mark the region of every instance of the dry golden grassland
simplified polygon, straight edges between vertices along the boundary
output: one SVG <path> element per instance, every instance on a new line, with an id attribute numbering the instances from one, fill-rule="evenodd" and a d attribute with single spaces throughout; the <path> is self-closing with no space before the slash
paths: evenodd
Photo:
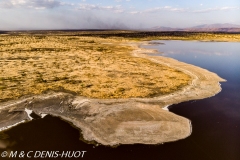
<path id="1" fill-rule="evenodd" d="M 161 38 L 159 39 L 174 40 L 189 40 L 206 41 L 211 41 L 228 42 L 228 41 L 235 42 L 240 42 L 240 34 L 226 33 L 184 33 L 186 34 L 171 36 L 156 36 L 156 40 L 157 39 Z M 150 39 L 153 38 L 152 36 Z"/>
<path id="2" fill-rule="evenodd" d="M 106 38 L 110 37 L 114 37 L 125 38 L 137 41 L 150 40 L 188 40 L 207 41 L 218 41 L 222 42 L 224 41 L 229 42 L 227 41 L 234 42 L 240 42 L 240 33 L 214 32 L 183 32 L 177 31 L 179 32 L 173 32 L 175 31 L 170 32 L 142 31 L 98 31 L 100 32 L 95 31 L 94 34 L 91 32 L 82 32 L 77 34 L 80 35 L 95 36 L 102 37 L 106 37 Z"/>
<path id="3" fill-rule="evenodd" d="M 117 37 L 102 38 L 97 36 L 79 36 L 68 34 L 38 34 L 22 33 L 18 34 L 0 35 L 0 101 L 5 101 L 9 99 L 16 99 L 24 95 L 39 94 L 47 90 L 61 90 L 70 91 L 78 95 L 95 98 L 119 98 L 142 97 L 150 97 L 158 95 L 167 94 L 176 91 L 190 83 L 191 77 L 175 69 L 169 67 L 154 63 L 148 60 L 131 56 L 132 52 L 135 48 L 125 44 L 133 41 L 125 38 Z"/>

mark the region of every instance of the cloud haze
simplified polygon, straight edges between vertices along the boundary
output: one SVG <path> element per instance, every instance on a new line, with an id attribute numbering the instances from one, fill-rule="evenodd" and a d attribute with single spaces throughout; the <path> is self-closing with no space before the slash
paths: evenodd
<path id="1" fill-rule="evenodd" d="M 0 6 L 3 8 L 13 8 L 11 9 L 18 8 L 30 8 L 39 9 L 52 8 L 57 7 L 61 5 L 61 2 L 56 0 L 2 0 L 4 1 L 0 2 Z"/>
<path id="2" fill-rule="evenodd" d="M 0 23 L 1 21 L 0 29 L 4 30 L 15 29 L 122 29 L 141 29 L 156 26 L 183 27 L 188 27 L 201 24 L 210 23 L 231 23 L 240 24 L 240 3 L 236 0 L 222 1 L 214 0 L 210 1 L 204 0 L 200 0 L 202 2 L 186 0 L 180 3 L 178 0 L 169 1 L 165 0 L 160 1 L 154 0 L 144 0 L 140 1 L 134 0 L 105 0 L 97 2 L 92 0 L 12 0 L 0 0 Z"/>

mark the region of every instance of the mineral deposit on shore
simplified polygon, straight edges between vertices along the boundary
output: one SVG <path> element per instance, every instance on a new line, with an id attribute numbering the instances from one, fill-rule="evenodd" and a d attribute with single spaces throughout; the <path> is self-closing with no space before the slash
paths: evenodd
<path id="1" fill-rule="evenodd" d="M 61 76 L 60 79 L 55 79 L 46 75 L 42 76 L 45 64 L 41 63 L 42 69 L 39 73 L 34 73 L 30 76 L 40 82 L 30 81 L 31 86 L 23 95 L 28 91 L 34 95 L 22 96 L 16 85 L 20 85 L 25 86 L 27 81 L 23 81 L 23 84 L 13 81 L 15 85 L 11 88 L 17 93 L 15 96 L 20 96 L 15 99 L 6 88 L 2 87 L 5 97 L 14 99 L 0 102 L 0 128 L 15 124 L 29 118 L 25 110 L 29 109 L 40 115 L 47 114 L 60 117 L 76 126 L 81 130 L 83 138 L 88 142 L 100 143 L 104 145 L 135 144 L 133 143 L 152 144 L 157 144 L 167 142 L 174 141 L 188 137 L 191 133 L 191 124 L 190 120 L 172 113 L 163 109 L 165 106 L 191 100 L 201 99 L 213 96 L 221 91 L 220 82 L 226 81 L 216 74 L 209 71 L 193 65 L 180 62 L 171 58 L 151 56 L 147 54 L 155 51 L 148 50 L 137 47 L 143 43 L 126 40 L 118 44 L 119 39 L 111 39 L 111 42 L 106 39 L 96 38 L 94 42 L 87 37 L 80 39 L 87 52 L 80 51 L 84 57 L 78 57 L 80 62 L 75 62 L 73 57 L 79 56 L 77 47 L 78 43 L 75 41 L 76 47 L 70 52 L 73 59 L 63 60 L 67 57 L 64 52 L 70 53 L 68 46 L 56 57 L 63 61 L 65 65 L 74 67 L 65 68 L 74 70 L 65 72 L 69 74 L 70 79 L 64 79 L 61 72 L 62 66 L 54 67 L 55 71 L 59 71 Z M 31 57 L 31 53 L 30 53 L 24 63 L 37 67 L 39 63 L 35 62 L 47 57 Z M 120 59 L 116 59 L 114 52 L 109 52 L 103 48 L 96 48 L 91 49 L 89 43 L 95 43 L 97 47 L 103 44 L 108 49 L 113 48 L 112 51 L 117 50 L 119 45 L 120 52 L 116 52 Z M 45 51 L 35 38 L 35 42 L 39 45 L 39 51 L 44 50 L 48 58 L 54 62 L 54 50 Z M 7 50 L 1 53 L 6 58 L 4 62 L 11 66 L 18 57 L 11 59 L 7 58 Z M 51 84 L 66 87 L 68 92 L 52 89 Z M 28 71 L 23 64 L 20 79 L 27 73 L 34 70 Z M 59 48 L 61 41 L 55 37 L 51 37 L 49 39 L 56 40 L 58 45 L 56 46 L 52 43 L 53 47 Z M 84 85 L 79 85 L 79 92 L 73 89 L 75 85 L 84 82 Z M 85 60 L 83 66 L 79 65 L 80 68 L 76 68 L 77 64 L 81 62 L 81 58 Z M 27 46 L 30 48 L 21 49 L 22 52 L 31 50 L 31 46 Z M 11 79 L 6 81 L 6 77 L 1 79 L 12 85 Z M 95 70 L 97 75 L 87 75 L 87 72 L 94 73 Z M 12 76 L 18 76 L 17 72 L 11 72 Z M 98 75 L 102 78 L 101 82 L 97 81 Z M 133 68 L 125 68 L 124 63 Z M 82 75 L 85 79 L 79 79 L 78 75 Z M 44 89 L 50 90 L 40 94 Z M 138 66 L 143 66 L 143 72 Z M 109 86 L 100 86 L 103 83 Z M 42 87 L 41 90 L 33 87 Z M 100 59 L 103 55 L 106 59 Z M 49 66 L 55 63 L 49 62 Z M 166 86 L 160 86 L 163 82 Z M 98 60 L 93 64 L 94 59 Z M 111 65 L 110 69 L 106 65 Z M 104 76 L 110 76 L 105 79 Z"/>

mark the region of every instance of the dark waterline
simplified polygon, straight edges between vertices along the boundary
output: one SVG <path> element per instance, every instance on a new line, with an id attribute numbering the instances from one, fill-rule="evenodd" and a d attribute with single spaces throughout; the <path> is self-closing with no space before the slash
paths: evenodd
<path id="1" fill-rule="evenodd" d="M 240 45 L 236 43 L 188 42 L 178 41 L 160 41 L 165 43 L 165 45 L 151 46 L 145 46 L 159 49 L 164 52 L 163 56 L 168 56 L 183 61 L 200 66 L 216 73 L 229 81 L 222 83 L 223 91 L 213 97 L 196 101 L 184 102 L 180 104 L 170 106 L 170 111 L 188 118 L 192 121 L 193 128 L 193 132 L 191 136 L 183 140 L 178 141 L 161 145 L 122 145 L 116 148 L 87 144 L 79 140 L 80 132 L 73 127 L 68 123 L 63 121 L 56 117 L 48 116 L 42 119 L 37 119 L 27 123 L 18 125 L 5 132 L 0 135 L 1 143 L 10 144 L 7 149 L 0 149 L 0 153 L 4 150 L 24 151 L 87 151 L 83 159 L 96 160 L 100 159 L 109 160 L 126 160 L 130 159 L 149 160 L 227 160 L 239 160 L 240 158 L 240 103 L 240 62 Z M 218 57 L 217 55 L 225 55 L 225 56 Z"/>

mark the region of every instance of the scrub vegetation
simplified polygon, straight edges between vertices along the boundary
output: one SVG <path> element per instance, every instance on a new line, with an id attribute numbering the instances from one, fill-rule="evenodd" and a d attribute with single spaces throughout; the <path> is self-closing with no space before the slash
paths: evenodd
<path id="1" fill-rule="evenodd" d="M 130 54 L 138 47 L 129 44 L 139 41 L 157 39 L 208 40 L 225 40 L 229 38 L 233 40 L 239 41 L 240 36 L 236 34 L 222 34 L 200 33 L 178 35 L 181 33 L 170 33 L 148 32 L 118 31 L 67 31 L 33 31 L 31 32 L 6 32 L 0 36 L 0 101 L 5 101 L 9 99 L 16 99 L 25 95 L 40 94 L 48 90 L 63 91 L 67 91 L 82 96 L 104 99 L 109 98 L 151 97 L 161 95 L 168 94 L 187 86 L 191 81 L 191 77 L 180 71 L 151 61 L 143 58 L 134 57 Z"/>

